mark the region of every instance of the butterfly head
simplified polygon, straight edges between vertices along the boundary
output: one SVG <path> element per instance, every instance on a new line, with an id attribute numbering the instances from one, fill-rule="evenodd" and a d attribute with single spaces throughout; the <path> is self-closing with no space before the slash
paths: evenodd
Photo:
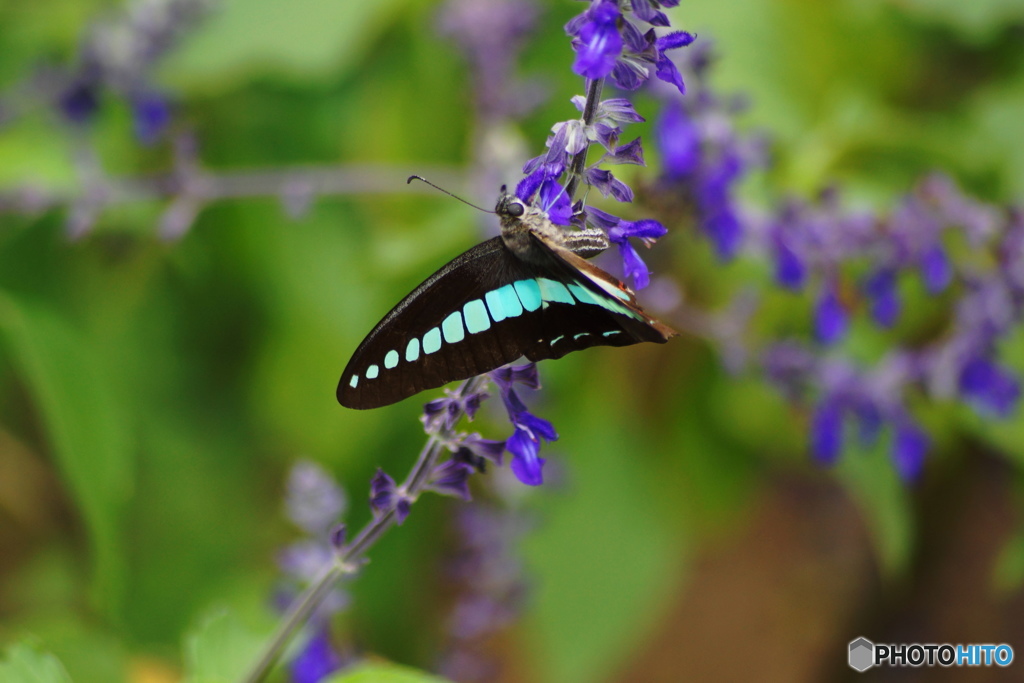
<path id="1" fill-rule="evenodd" d="M 495 208 L 495 212 L 504 220 L 521 218 L 526 212 L 526 205 L 514 194 L 507 193 L 507 188 L 503 185 L 501 189 L 501 193 Z"/>

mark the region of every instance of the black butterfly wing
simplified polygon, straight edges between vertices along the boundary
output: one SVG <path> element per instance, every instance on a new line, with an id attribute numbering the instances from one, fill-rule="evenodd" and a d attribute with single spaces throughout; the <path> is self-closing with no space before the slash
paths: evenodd
<path id="1" fill-rule="evenodd" d="M 522 259 L 507 248 L 499 236 L 468 250 L 431 276 L 391 310 L 358 347 L 342 375 L 337 392 L 338 401 L 348 408 L 365 409 L 391 404 L 419 392 L 493 370 L 524 355 L 531 360 L 560 357 L 572 351 L 599 345 L 623 346 L 648 341 L 662 343 L 676 333 L 644 313 L 627 288 L 615 278 L 567 250 L 531 234 L 530 252 Z"/>
<path id="2" fill-rule="evenodd" d="M 358 347 L 343 373 L 337 389 L 338 402 L 347 408 L 367 409 L 391 404 L 421 391 L 487 372 L 522 356 L 524 352 L 523 340 L 533 337 L 539 322 L 524 313 L 512 283 L 533 279 L 532 269 L 509 250 L 499 236 L 477 245 L 450 262 L 417 287 L 388 313 Z"/>

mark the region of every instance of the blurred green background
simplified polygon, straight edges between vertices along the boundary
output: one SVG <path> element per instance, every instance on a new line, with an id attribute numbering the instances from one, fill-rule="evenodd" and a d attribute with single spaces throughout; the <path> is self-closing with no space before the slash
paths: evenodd
<path id="1" fill-rule="evenodd" d="M 369 413 L 341 409 L 332 396 L 340 371 L 363 334 L 415 283 L 480 238 L 478 215 L 445 197 L 407 195 L 403 177 L 430 169 L 462 179 L 470 170 L 475 125 L 469 72 L 457 49 L 435 29 L 439 4 L 422 0 L 225 0 L 162 61 L 153 79 L 176 100 L 175 128 L 194 130 L 203 165 L 218 172 L 334 164 L 382 166 L 394 187 L 320 198 L 295 221 L 274 197 L 222 201 L 206 206 L 184 238 L 167 242 L 156 235 L 165 201 L 130 202 L 105 210 L 87 236 L 69 241 L 62 209 L 0 218 L 0 643 L 28 640 L 59 658 L 76 681 L 175 681 L 182 674 L 182 642 L 213 609 L 228 607 L 257 639 L 270 627 L 275 552 L 297 535 L 280 514 L 283 480 L 295 459 L 309 457 L 336 474 L 352 498 L 349 524 L 365 522 L 368 481 L 379 465 L 399 478 L 412 463 L 424 439 L 418 416 L 427 395 Z M 917 487 L 900 484 L 882 452 L 849 453 L 835 470 L 817 468 L 806 453 L 806 419 L 754 375 L 729 376 L 708 344 L 685 336 L 661 347 L 592 350 L 540 365 L 545 388 L 533 405 L 558 428 L 562 439 L 547 450 L 555 482 L 516 495 L 516 506 L 532 521 L 521 546 L 530 590 L 521 621 L 487 643 L 506 681 L 846 680 L 846 643 L 860 634 L 879 642 L 1004 642 L 1024 647 L 1024 536 L 1021 525 L 1024 424 L 1019 416 L 994 425 L 944 405 L 921 408 L 937 444 Z M 1024 7 L 1020 0 L 686 0 L 672 14 L 674 25 L 717 41 L 716 85 L 752 101 L 743 125 L 773 134 L 777 166 L 747 190 L 753 200 L 780 191 L 811 193 L 836 180 L 857 200 L 885 206 L 928 170 L 942 168 L 985 201 L 1005 202 L 1024 197 Z M 434 663 L 448 598 L 437 585 L 456 501 L 427 496 L 372 552 L 372 562 L 350 586 L 352 605 L 338 629 L 362 652 L 429 670 Z M 133 138 L 129 107 L 111 94 L 88 131 L 72 131 L 46 104 L 26 105 L 0 128 L 0 190 L 31 187 L 72 194 L 81 189 L 73 158 L 85 143 L 110 175 L 133 176 L 169 168 L 169 144 L 144 147 Z M 0 92 L 21 88 L 45 64 L 73 64 L 84 30 L 123 4 L 93 0 L 0 3 Z M 551 97 L 520 124 L 529 157 L 539 153 L 550 124 L 574 115 L 567 98 L 581 91 L 562 24 L 582 8 L 577 2 L 545 2 L 520 73 L 541 80 Z M 719 301 L 739 283 L 769 288 L 769 279 L 747 264 L 722 267 L 680 228 L 657 247 L 674 260 L 658 267 L 685 282 L 707 276 L 708 301 Z M 905 680 L 988 680 L 1000 671 L 908 671 Z M 473 427 L 503 439 L 509 427 L 493 412 Z M 654 118 L 654 100 L 639 98 L 640 113 Z"/>

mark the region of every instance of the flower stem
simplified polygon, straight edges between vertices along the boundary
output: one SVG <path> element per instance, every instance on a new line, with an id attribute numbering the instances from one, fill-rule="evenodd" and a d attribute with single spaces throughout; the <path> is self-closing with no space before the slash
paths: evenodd
<path id="1" fill-rule="evenodd" d="M 287 645 L 341 577 L 355 573 L 361 565 L 366 553 L 381 536 L 397 522 L 395 509 L 391 508 L 374 518 L 364 526 L 352 541 L 341 548 L 332 562 L 291 605 L 254 666 L 243 680 L 247 683 L 256 683 L 262 681 Z M 442 428 L 438 433 L 430 436 L 420 453 L 419 457 L 399 490 L 413 503 L 422 491 L 446 444 L 456 430 Z M 487 376 L 476 376 L 463 382 L 455 392 L 460 398 L 479 391 L 488 381 Z"/>
<path id="2" fill-rule="evenodd" d="M 587 88 L 587 95 L 582 118 L 584 126 L 588 127 L 593 124 L 603 89 L 604 78 L 589 80 Z M 581 181 L 590 144 L 589 138 L 584 149 L 575 154 L 570 165 L 567 192 L 570 202 L 574 201 L 576 192 Z"/>

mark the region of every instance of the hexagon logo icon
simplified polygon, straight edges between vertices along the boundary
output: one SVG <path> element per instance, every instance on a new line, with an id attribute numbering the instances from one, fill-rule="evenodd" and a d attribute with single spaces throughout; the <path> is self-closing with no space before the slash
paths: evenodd
<path id="1" fill-rule="evenodd" d="M 874 644 L 862 636 L 849 643 L 848 662 L 850 667 L 859 672 L 863 672 L 870 668 L 874 665 L 873 659 L 874 649 Z"/>

